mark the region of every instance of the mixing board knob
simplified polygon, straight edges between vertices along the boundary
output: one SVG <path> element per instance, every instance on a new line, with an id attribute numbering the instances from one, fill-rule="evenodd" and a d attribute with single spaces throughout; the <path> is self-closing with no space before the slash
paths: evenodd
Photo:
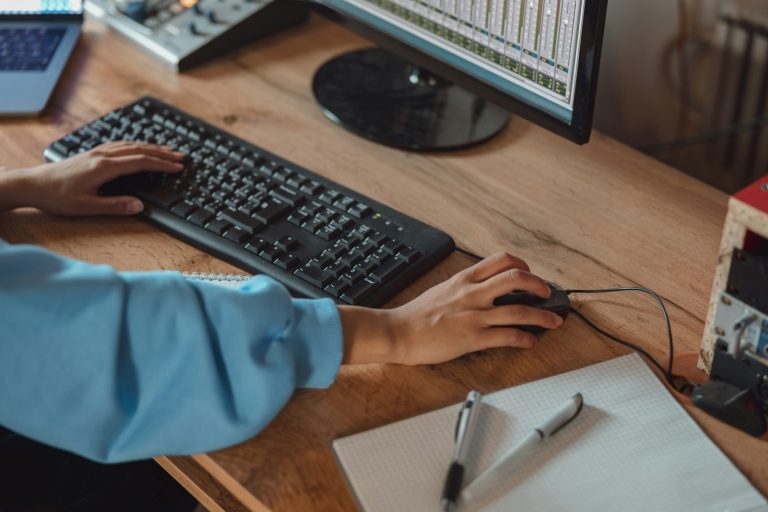
<path id="1" fill-rule="evenodd" d="M 209 8 L 206 12 L 206 16 L 208 20 L 212 23 L 217 23 L 218 19 L 214 10 Z"/>
<path id="2" fill-rule="evenodd" d="M 124 8 L 123 8 L 125 15 L 137 22 L 142 23 L 147 19 L 148 15 L 148 11 L 145 1 L 132 1 L 126 4 Z"/>
<path id="3" fill-rule="evenodd" d="M 199 35 L 200 33 L 195 23 L 196 22 L 189 22 L 188 27 L 190 33 L 194 35 Z"/>
<path id="4" fill-rule="evenodd" d="M 193 9 L 194 13 L 198 15 L 202 15 L 203 13 L 203 11 L 200 3 L 198 2 L 193 5 Z"/>

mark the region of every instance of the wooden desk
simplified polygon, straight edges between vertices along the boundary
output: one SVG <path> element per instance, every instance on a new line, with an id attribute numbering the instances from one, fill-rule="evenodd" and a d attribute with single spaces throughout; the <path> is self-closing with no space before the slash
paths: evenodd
<path id="1" fill-rule="evenodd" d="M 310 87 L 313 72 L 328 58 L 367 43 L 324 20 L 313 18 L 310 23 L 179 76 L 95 22 L 86 23 L 83 39 L 45 118 L 1 121 L 3 164 L 18 166 L 40 162 L 43 146 L 84 122 L 144 94 L 152 94 L 352 188 L 445 230 L 465 249 L 483 255 L 505 250 L 525 258 L 538 274 L 569 287 L 601 287 L 637 284 L 653 288 L 668 301 L 678 351 L 698 351 L 726 206 L 727 196 L 596 132 L 586 147 L 578 147 L 517 118 L 501 136 L 475 149 L 447 154 L 412 154 L 369 143 L 329 123 L 315 106 Z M 558 331 L 546 335 L 533 350 L 492 350 L 445 364 L 413 368 L 380 365 L 343 368 L 330 390 L 301 390 L 263 433 L 244 444 L 204 456 L 160 458 L 159 462 L 212 510 L 351 510 L 355 507 L 329 448 L 332 439 L 461 401 L 470 387 L 487 392 L 568 371 L 624 354 L 627 350 L 594 334 L 574 317 Z M 12 242 L 40 244 L 67 255 L 128 270 L 161 268 L 201 271 L 233 271 L 232 267 L 132 219 L 56 219 L 31 210 L 0 215 L 0 235 Z M 650 299 L 630 296 L 584 298 L 584 310 L 607 328 L 630 337 L 658 358 L 666 359 L 664 328 L 659 313 Z M 768 444 L 724 426 L 685 405 L 694 418 L 763 493 L 768 493 Z M 471 263 L 470 259 L 456 253 L 394 301 L 398 305 Z"/>

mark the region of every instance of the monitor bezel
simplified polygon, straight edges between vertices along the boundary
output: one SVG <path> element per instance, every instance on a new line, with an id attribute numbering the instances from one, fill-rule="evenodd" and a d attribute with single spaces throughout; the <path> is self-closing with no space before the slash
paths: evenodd
<path id="1" fill-rule="evenodd" d="M 416 65 L 424 68 L 504 108 L 513 114 L 518 115 L 546 129 L 578 144 L 588 143 L 591 134 L 600 60 L 608 0 L 585 0 L 578 66 L 574 92 L 573 115 L 570 124 L 528 104 L 489 84 L 439 60 L 400 40 L 359 20 L 353 16 L 324 3 L 324 0 L 315 0 L 310 3 L 316 11 L 333 21 L 364 37 L 376 45 Z"/>

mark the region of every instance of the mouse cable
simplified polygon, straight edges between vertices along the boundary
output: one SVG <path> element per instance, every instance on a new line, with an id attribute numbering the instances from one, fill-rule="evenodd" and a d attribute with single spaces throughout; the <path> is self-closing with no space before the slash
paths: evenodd
<path id="1" fill-rule="evenodd" d="M 636 351 L 645 357 L 650 361 L 659 369 L 666 379 L 675 390 L 680 387 L 674 383 L 674 377 L 672 373 L 672 369 L 674 354 L 674 345 L 670 319 L 663 301 L 659 295 L 649 289 L 640 287 L 624 287 L 622 288 L 614 288 L 585 290 L 569 289 L 564 291 L 569 295 L 574 294 L 588 294 L 607 293 L 637 291 L 651 295 L 659 305 L 662 312 L 667 332 L 669 356 L 667 369 L 665 370 L 661 364 L 647 352 L 638 346 L 607 332 L 598 326 L 578 310 L 572 308 L 570 310 L 596 331 L 614 341 L 630 348 Z"/>

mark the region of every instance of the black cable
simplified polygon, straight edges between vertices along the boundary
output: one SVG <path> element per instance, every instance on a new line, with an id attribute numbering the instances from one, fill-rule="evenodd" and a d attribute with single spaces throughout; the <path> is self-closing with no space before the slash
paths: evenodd
<path id="1" fill-rule="evenodd" d="M 725 137 L 755 130 L 760 127 L 768 123 L 768 115 L 763 115 L 745 121 L 736 123 L 717 129 L 702 132 L 687 138 L 642 146 L 637 149 L 643 152 L 652 155 L 686 147 L 705 143 Z"/>
<path id="2" fill-rule="evenodd" d="M 457 246 L 455 249 L 456 251 L 465 255 L 478 261 L 484 259 L 484 258 L 478 255 L 467 250 L 461 248 Z"/>
<path id="3" fill-rule="evenodd" d="M 640 287 L 624 287 L 620 288 L 595 289 L 591 290 L 564 290 L 568 294 L 589 294 L 637 291 L 649 294 L 655 299 L 661 309 L 666 327 L 668 337 L 669 357 L 666 371 L 662 365 L 645 351 L 639 347 L 629 342 L 611 334 L 605 331 L 599 327 L 580 312 L 574 309 L 571 310 L 597 332 L 619 343 L 635 350 L 643 355 L 648 359 L 662 372 L 669 383 L 674 387 L 672 370 L 674 354 L 674 344 L 672 331 L 669 316 L 663 301 L 659 295 L 649 289 Z"/>
<path id="4" fill-rule="evenodd" d="M 643 356 L 657 368 L 665 378 L 669 384 L 676 388 L 675 384 L 671 375 L 667 373 L 661 364 L 647 352 L 645 350 L 638 346 L 620 338 L 604 330 L 598 326 L 591 320 L 578 310 L 572 308 L 571 312 L 582 320 L 593 329 L 600 334 L 639 353 Z"/>

